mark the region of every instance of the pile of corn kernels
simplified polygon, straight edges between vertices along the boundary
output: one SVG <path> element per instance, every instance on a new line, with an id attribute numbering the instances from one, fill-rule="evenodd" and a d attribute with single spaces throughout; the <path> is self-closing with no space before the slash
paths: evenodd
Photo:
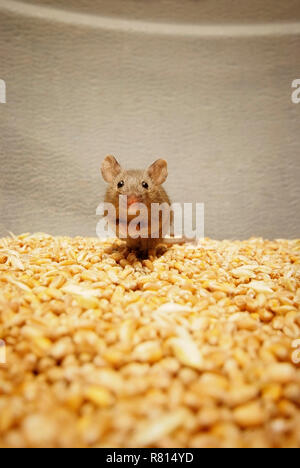
<path id="1" fill-rule="evenodd" d="M 0 447 L 300 447 L 300 241 L 251 239 L 244 242 L 202 240 L 198 246 L 188 245 L 167 248 L 159 256 L 141 260 L 127 250 L 120 241 L 83 238 L 52 237 L 43 233 L 0 239 L 0 338 L 6 349 L 6 363 L 0 364 Z"/>

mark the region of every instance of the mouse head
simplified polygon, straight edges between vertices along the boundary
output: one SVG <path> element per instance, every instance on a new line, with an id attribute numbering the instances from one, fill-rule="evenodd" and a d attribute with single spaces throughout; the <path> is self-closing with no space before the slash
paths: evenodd
<path id="1" fill-rule="evenodd" d="M 160 186 L 166 181 L 168 175 L 167 164 L 165 160 L 160 159 L 155 162 L 145 171 L 137 170 L 129 170 L 127 171 L 122 168 L 114 156 L 107 156 L 103 162 L 101 168 L 103 178 L 109 185 L 106 197 L 106 201 L 112 203 L 116 206 L 120 195 L 127 195 L 128 205 L 129 206 L 134 203 L 143 203 L 148 206 L 152 203 L 155 203 L 160 197 L 161 190 Z"/>

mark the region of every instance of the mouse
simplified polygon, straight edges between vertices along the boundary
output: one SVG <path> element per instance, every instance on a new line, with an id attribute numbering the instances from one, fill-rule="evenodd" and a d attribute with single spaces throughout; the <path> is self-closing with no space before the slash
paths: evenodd
<path id="1" fill-rule="evenodd" d="M 125 240 L 129 249 L 139 252 L 141 256 L 146 256 L 151 251 L 155 251 L 158 246 L 165 243 L 163 236 L 163 216 L 160 214 L 157 226 L 153 226 L 151 215 L 151 204 L 164 204 L 165 207 L 171 207 L 171 201 L 163 185 L 168 176 L 168 168 L 167 161 L 163 159 L 158 159 L 145 170 L 125 170 L 114 156 L 108 154 L 102 163 L 101 168 L 102 177 L 108 185 L 105 196 L 105 202 L 113 205 L 116 211 L 116 236 L 123 239 L 125 234 Z M 131 210 L 135 207 L 135 218 L 137 215 L 137 207 L 141 204 L 147 209 L 145 218 L 140 217 L 140 222 L 138 228 L 140 234 L 137 238 L 133 238 L 127 228 L 134 217 Z M 122 196 L 126 196 L 127 206 L 125 208 L 127 215 L 124 221 L 120 212 L 120 197 L 123 198 Z M 151 235 L 153 227 L 157 235 L 154 239 Z M 173 218 L 171 211 L 169 220 Z"/>

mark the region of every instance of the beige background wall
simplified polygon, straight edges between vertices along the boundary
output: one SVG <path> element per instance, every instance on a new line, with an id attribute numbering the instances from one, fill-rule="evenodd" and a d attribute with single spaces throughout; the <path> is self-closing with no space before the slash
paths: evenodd
<path id="1" fill-rule="evenodd" d="M 299 199 L 300 195 L 300 106 L 291 103 L 291 82 L 300 76 L 300 0 L 106 0 L 30 1 L 0 0 L 0 76 L 7 84 L 7 104 L 0 104 L 0 236 L 12 232 L 44 231 L 54 234 L 95 235 L 97 206 L 105 189 L 98 171 L 102 158 L 112 152 L 127 166 L 145 166 L 160 156 L 169 160 L 170 172 L 167 187 L 174 201 L 204 202 L 206 209 L 206 235 L 218 238 L 246 238 L 252 235 L 270 237 L 300 237 Z"/>

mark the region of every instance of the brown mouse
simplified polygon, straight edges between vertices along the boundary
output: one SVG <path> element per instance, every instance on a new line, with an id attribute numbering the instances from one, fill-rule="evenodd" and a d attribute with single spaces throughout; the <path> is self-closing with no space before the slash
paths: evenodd
<path id="1" fill-rule="evenodd" d="M 114 156 L 108 155 L 102 163 L 101 170 L 103 178 L 109 185 L 105 198 L 105 202 L 114 205 L 116 212 L 116 233 L 118 237 L 124 237 L 124 224 L 127 229 L 129 224 L 132 219 L 130 209 L 141 202 L 146 208 L 148 216 L 141 220 L 139 228 L 144 234 L 136 238 L 132 238 L 129 232 L 125 229 L 127 246 L 131 249 L 137 250 L 143 255 L 156 248 L 162 241 L 162 215 L 160 215 L 156 239 L 151 236 L 153 222 L 151 226 L 151 204 L 163 204 L 169 208 L 171 204 L 168 196 L 162 185 L 166 180 L 168 176 L 167 162 L 162 159 L 157 160 L 147 170 L 127 170 L 123 169 Z M 127 196 L 127 223 L 123 221 L 119 206 L 120 196 Z"/>

